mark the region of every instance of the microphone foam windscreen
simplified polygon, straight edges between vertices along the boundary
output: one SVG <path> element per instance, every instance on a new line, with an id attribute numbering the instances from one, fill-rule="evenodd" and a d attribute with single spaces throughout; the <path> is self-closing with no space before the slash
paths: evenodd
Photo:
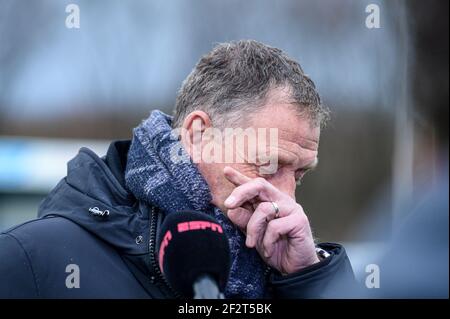
<path id="1" fill-rule="evenodd" d="M 206 214 L 192 211 L 184 211 L 180 212 L 168 214 L 161 227 L 161 236 L 158 242 L 158 258 L 160 268 L 170 285 L 184 296 L 191 299 L 193 295 L 193 284 L 201 275 L 209 275 L 217 281 L 220 291 L 224 290 L 229 275 L 231 260 L 228 240 L 222 228 L 216 219 Z"/>

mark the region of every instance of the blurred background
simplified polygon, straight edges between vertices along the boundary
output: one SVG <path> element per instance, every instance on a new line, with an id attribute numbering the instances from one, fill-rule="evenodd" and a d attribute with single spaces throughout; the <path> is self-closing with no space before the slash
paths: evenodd
<path id="1" fill-rule="evenodd" d="M 356 273 L 364 272 L 364 266 L 381 248 L 396 221 L 404 218 L 407 211 L 398 208 L 441 176 L 439 169 L 440 150 L 448 148 L 448 1 L 436 1 L 283 0 L 215 1 L 200 0 L 148 1 L 37 0 L 32 1 L 0 0 L 0 230 L 35 217 L 39 203 L 65 174 L 67 161 L 73 157 L 81 146 L 87 146 L 102 156 L 111 140 L 131 138 L 132 129 L 155 108 L 172 113 L 177 90 L 199 58 L 219 42 L 242 39 L 254 39 L 282 49 L 298 61 L 315 82 L 325 102 L 332 110 L 332 120 L 322 134 L 319 169 L 306 177 L 298 191 L 298 199 L 310 217 L 315 236 L 321 241 L 345 242 Z M 65 7 L 71 3 L 78 4 L 80 11 L 80 28 L 67 28 Z M 380 9 L 380 28 L 368 28 L 366 6 L 376 4 Z"/>

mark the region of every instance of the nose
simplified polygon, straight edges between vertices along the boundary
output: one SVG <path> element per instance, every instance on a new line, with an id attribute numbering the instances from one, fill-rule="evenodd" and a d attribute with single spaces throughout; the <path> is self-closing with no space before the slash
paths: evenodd
<path id="1" fill-rule="evenodd" d="M 293 198 L 295 198 L 296 181 L 295 180 L 295 172 L 287 170 L 287 169 L 280 168 L 277 173 L 276 173 L 268 178 L 267 181 L 269 182 L 279 190 Z"/>

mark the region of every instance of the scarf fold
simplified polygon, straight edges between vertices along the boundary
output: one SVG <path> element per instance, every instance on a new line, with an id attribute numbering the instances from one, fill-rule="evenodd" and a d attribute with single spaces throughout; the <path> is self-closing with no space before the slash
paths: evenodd
<path id="1" fill-rule="evenodd" d="M 225 291 L 225 297 L 230 298 L 261 298 L 265 296 L 265 265 L 255 249 L 248 249 L 245 245 L 245 236 L 228 219 L 219 209 L 211 204 L 212 197 L 206 181 L 192 162 L 171 127 L 171 117 L 155 109 L 149 117 L 134 129 L 132 143 L 130 147 L 125 175 L 126 186 L 132 192 L 135 197 L 161 209 L 167 214 L 188 209 L 202 212 L 214 216 L 222 226 L 229 240 L 232 261 L 229 279 Z"/>

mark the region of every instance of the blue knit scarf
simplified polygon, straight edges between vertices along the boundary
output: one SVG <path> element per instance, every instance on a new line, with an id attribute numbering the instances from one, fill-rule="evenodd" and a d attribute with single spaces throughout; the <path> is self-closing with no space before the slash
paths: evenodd
<path id="1" fill-rule="evenodd" d="M 128 160 L 125 174 L 126 186 L 133 193 L 135 197 L 161 209 L 167 214 L 188 209 L 204 212 L 213 216 L 217 219 L 223 228 L 229 240 L 232 262 L 229 280 L 226 287 L 225 294 L 226 298 L 261 298 L 265 296 L 265 265 L 255 249 L 248 249 L 245 245 L 245 237 L 226 217 L 219 209 L 210 203 L 212 198 L 208 185 L 181 145 L 171 128 L 171 117 L 157 110 L 133 130 L 133 138 L 128 155 Z M 189 160 L 181 161 L 173 161 L 173 149 L 178 149 L 180 157 Z"/>

